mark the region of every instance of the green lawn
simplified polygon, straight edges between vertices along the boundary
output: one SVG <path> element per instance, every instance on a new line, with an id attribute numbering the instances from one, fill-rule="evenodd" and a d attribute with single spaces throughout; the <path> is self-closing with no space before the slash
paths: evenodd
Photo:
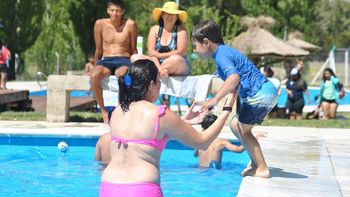
<path id="1" fill-rule="evenodd" d="M 304 127 L 327 128 L 350 128 L 350 113 L 338 113 L 338 117 L 339 116 L 343 117 L 343 119 L 331 120 L 302 120 L 298 121 L 285 119 L 268 119 L 263 122 L 262 126 L 283 126 Z M 46 114 L 43 112 L 15 112 L 9 111 L 0 113 L 0 120 L 23 121 L 46 121 Z M 102 122 L 102 118 L 99 113 L 85 112 L 70 112 L 70 122 Z"/>

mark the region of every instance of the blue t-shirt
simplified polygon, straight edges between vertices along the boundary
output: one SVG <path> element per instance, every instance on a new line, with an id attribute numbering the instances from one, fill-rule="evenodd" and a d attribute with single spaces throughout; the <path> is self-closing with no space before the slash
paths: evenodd
<path id="1" fill-rule="evenodd" d="M 216 64 L 217 71 L 221 79 L 225 81 L 229 76 L 233 74 L 237 74 L 240 76 L 240 80 L 241 88 L 239 93 L 240 97 L 244 98 L 253 96 L 260 90 L 262 86 L 267 80 L 267 79 L 257 68 L 246 56 L 239 52 L 235 49 L 221 43 L 212 56 Z"/>
<path id="2" fill-rule="evenodd" d="M 307 88 L 307 84 L 304 80 L 300 79 L 300 81 L 298 80 L 299 81 L 288 80 L 286 86 L 287 89 L 291 91 L 292 91 L 292 96 L 289 96 L 288 94 L 288 99 L 294 101 L 301 99 L 303 99 L 303 93 Z"/>

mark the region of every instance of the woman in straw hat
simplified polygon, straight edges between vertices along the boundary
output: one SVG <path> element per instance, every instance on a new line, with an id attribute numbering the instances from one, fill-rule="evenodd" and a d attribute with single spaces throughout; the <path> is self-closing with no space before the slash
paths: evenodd
<path id="1" fill-rule="evenodd" d="M 148 38 L 147 46 L 148 50 L 148 56 L 144 55 L 133 55 L 130 60 L 133 62 L 139 59 L 151 59 L 156 65 L 159 70 L 161 78 L 168 77 L 169 75 L 174 76 L 181 76 L 189 74 L 189 68 L 187 63 L 185 57 L 187 42 L 187 34 L 185 29 L 182 24 L 186 21 L 187 17 L 187 13 L 183 10 L 179 10 L 178 5 L 174 2 L 169 1 L 164 4 L 162 8 L 154 8 L 152 15 L 154 20 L 158 22 L 158 24 L 151 27 Z"/>

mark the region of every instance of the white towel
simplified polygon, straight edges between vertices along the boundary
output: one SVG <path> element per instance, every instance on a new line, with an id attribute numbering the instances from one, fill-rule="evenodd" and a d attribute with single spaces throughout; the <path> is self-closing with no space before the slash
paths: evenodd
<path id="1" fill-rule="evenodd" d="M 160 93 L 177 97 L 182 97 L 190 99 L 194 99 L 197 101 L 204 101 L 206 98 L 208 93 L 208 89 L 212 79 L 212 75 L 200 75 L 198 76 L 188 76 L 186 77 L 182 76 L 170 77 L 162 81 L 160 92 Z"/>
<path id="2" fill-rule="evenodd" d="M 160 93 L 177 97 L 183 97 L 189 99 L 194 99 L 197 101 L 202 101 L 206 100 L 207 95 L 209 86 L 211 82 L 213 75 L 200 75 L 198 76 L 178 76 L 170 77 L 164 80 L 161 80 L 161 84 Z M 104 92 L 108 91 L 117 93 L 119 91 L 117 79 L 115 76 L 111 76 L 102 80 L 101 81 L 101 86 Z M 110 103 L 110 99 L 104 98 L 104 100 Z M 104 96 L 110 95 L 110 93 L 106 94 L 104 93 Z M 107 106 L 106 103 L 105 101 L 105 105 Z"/>

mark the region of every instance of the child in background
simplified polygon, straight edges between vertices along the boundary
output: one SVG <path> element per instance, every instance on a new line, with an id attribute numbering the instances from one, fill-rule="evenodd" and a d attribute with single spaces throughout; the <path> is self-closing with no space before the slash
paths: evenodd
<path id="1" fill-rule="evenodd" d="M 194 51 L 200 55 L 202 59 L 206 59 L 213 57 L 216 64 L 218 74 L 224 83 L 214 98 L 208 100 L 202 104 L 203 110 L 215 105 L 227 95 L 240 86 L 239 94 L 241 102 L 238 111 L 238 117 L 233 118 L 230 127 L 233 132 L 241 142 L 248 153 L 252 162 L 246 169 L 241 172 L 242 176 L 271 177 L 259 144 L 257 140 L 251 132 L 255 124 L 260 124 L 268 113 L 277 103 L 277 91 L 273 84 L 265 77 L 247 57 L 236 50 L 224 44 L 219 25 L 210 20 L 199 23 L 193 30 L 191 36 L 192 43 L 194 47 Z"/>

